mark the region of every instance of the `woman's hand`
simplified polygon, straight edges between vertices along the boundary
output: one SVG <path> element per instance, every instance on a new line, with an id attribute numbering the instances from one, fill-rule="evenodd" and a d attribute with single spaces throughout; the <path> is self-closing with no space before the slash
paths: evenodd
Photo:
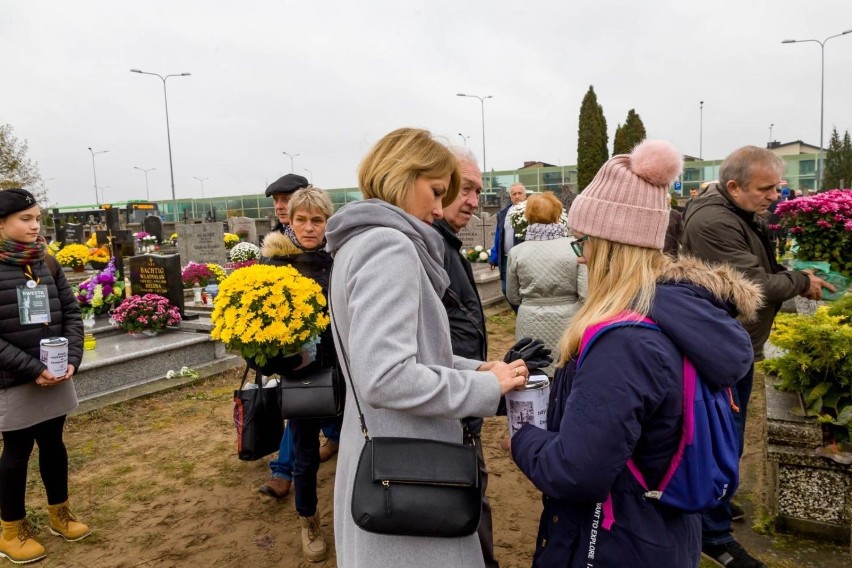
<path id="1" fill-rule="evenodd" d="M 529 373 L 524 360 L 518 360 L 510 363 L 494 362 L 488 370 L 495 374 L 500 384 L 501 395 L 505 395 L 509 391 L 523 388 L 527 381 Z"/>

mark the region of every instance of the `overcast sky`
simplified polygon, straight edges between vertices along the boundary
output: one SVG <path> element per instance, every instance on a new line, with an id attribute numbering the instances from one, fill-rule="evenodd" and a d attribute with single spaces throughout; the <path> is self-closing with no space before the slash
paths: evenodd
<path id="1" fill-rule="evenodd" d="M 417 125 L 461 145 L 460 131 L 482 159 L 482 130 L 479 100 L 455 97 L 457 92 L 494 96 L 485 103 L 487 170 L 515 169 L 528 160 L 575 165 L 579 107 L 587 88 L 593 84 L 607 120 L 611 147 L 614 130 L 632 107 L 641 115 L 650 137 L 670 140 L 685 153 L 698 156 L 702 140 L 704 159 L 720 158 L 743 144 L 766 145 L 772 123 L 774 140 L 819 143 L 820 47 L 815 43 L 781 45 L 783 39 L 820 39 L 852 28 L 852 0 L 747 0 L 622 0 L 524 2 L 446 0 L 294 1 L 149 0 L 145 2 L 0 0 L 0 123 L 11 123 L 18 138 L 27 139 L 54 202 L 65 205 L 95 202 L 91 148 L 110 152 L 96 157 L 98 184 L 105 187 L 105 201 L 145 197 L 145 174 L 132 166 L 157 169 L 149 173 L 151 199 L 171 198 L 162 82 L 156 77 L 128 72 L 132 67 L 165 75 L 190 71 L 191 77 L 172 77 L 167 81 L 176 197 L 201 197 L 199 178 L 204 178 L 205 197 L 262 192 L 267 184 L 290 170 L 290 159 L 281 152 L 296 153 L 295 170 L 323 188 L 355 186 L 357 165 L 372 143 L 393 128 Z M 825 145 L 833 127 L 852 131 L 852 36 L 830 39 L 825 48 Z M 703 138 L 699 134 L 703 99 Z"/>

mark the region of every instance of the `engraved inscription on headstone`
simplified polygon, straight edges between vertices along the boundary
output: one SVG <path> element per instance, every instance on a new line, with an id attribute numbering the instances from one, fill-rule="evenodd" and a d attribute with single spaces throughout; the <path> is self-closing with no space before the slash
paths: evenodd
<path id="1" fill-rule="evenodd" d="M 495 230 L 495 224 L 496 216 L 485 213 L 482 218 L 473 215 L 467 225 L 457 234 L 462 242 L 462 248 L 469 249 L 479 245 L 486 249 L 490 249 L 493 243 Z"/>
<path id="2" fill-rule="evenodd" d="M 191 261 L 202 263 L 211 263 L 224 264 L 227 260 L 227 255 L 224 243 L 224 230 L 221 223 L 212 223 L 190 224 L 180 223 L 178 227 L 178 249 L 180 256 L 184 263 Z"/>
<path id="3" fill-rule="evenodd" d="M 229 232 L 236 234 L 246 241 L 253 243 L 257 243 L 257 231 L 254 219 L 243 217 L 230 217 L 228 220 Z"/>
<path id="4" fill-rule="evenodd" d="M 66 236 L 66 240 L 63 245 L 64 246 L 71 244 L 84 244 L 86 240 L 84 233 L 84 228 L 82 224 L 69 223 L 65 225 Z"/>
<path id="5" fill-rule="evenodd" d="M 158 245 L 163 239 L 163 223 L 160 217 L 153 215 L 147 215 L 143 221 L 143 227 L 144 231 L 156 237 Z"/>
<path id="6" fill-rule="evenodd" d="M 181 263 L 179 255 L 152 255 L 146 254 L 129 258 L 129 274 L 131 291 L 133 295 L 142 295 L 150 293 L 160 295 L 167 298 L 171 304 L 178 307 L 182 315 L 184 314 L 184 294 L 181 276 Z"/>

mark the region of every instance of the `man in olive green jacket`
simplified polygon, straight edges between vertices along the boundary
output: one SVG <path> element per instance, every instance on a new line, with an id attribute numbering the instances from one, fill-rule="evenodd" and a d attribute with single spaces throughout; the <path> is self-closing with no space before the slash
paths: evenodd
<path id="1" fill-rule="evenodd" d="M 751 338 L 756 361 L 763 360 L 763 347 L 769 336 L 774 318 L 783 302 L 798 295 L 811 299 L 821 299 L 823 287 L 833 291 L 832 285 L 806 271 L 789 271 L 777 263 L 769 241 L 766 226 L 766 211 L 779 195 L 777 190 L 784 168 L 784 161 L 768 150 L 753 146 L 746 146 L 735 151 L 725 159 L 720 168 L 720 179 L 694 198 L 686 212 L 682 252 L 709 261 L 725 263 L 743 272 L 747 277 L 760 285 L 764 294 L 765 304 L 759 311 L 756 320 L 744 324 Z M 759 568 L 765 565 L 751 556 L 731 536 L 731 517 L 742 518 L 742 514 L 732 515 L 731 507 L 727 503 L 703 515 L 702 552 L 727 568 Z M 748 375 L 737 383 L 732 393 L 741 411 L 735 417 L 742 448 L 747 408 L 753 381 L 753 366 Z"/>

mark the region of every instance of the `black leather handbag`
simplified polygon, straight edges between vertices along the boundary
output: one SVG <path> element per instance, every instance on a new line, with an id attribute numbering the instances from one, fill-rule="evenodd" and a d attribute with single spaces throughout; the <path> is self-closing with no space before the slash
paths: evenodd
<path id="1" fill-rule="evenodd" d="M 240 460 L 249 461 L 257 460 L 278 451 L 283 433 L 283 420 L 281 416 L 279 391 L 275 388 L 263 388 L 260 371 L 255 371 L 254 383 L 245 383 L 250 368 L 246 367 L 240 386 L 234 393 L 234 422 L 237 432 L 237 451 Z M 248 384 L 252 384 L 253 388 L 243 388 Z"/>
<path id="2" fill-rule="evenodd" d="M 285 374 L 279 375 L 280 403 L 282 417 L 288 419 L 327 418 L 341 415 L 343 408 L 343 401 L 345 397 L 345 384 L 341 378 L 341 374 L 338 368 L 334 366 L 329 368 L 314 368 L 309 367 L 305 370 L 289 371 Z"/>
<path id="3" fill-rule="evenodd" d="M 366 531 L 378 534 L 453 538 L 472 535 L 479 525 L 481 510 L 480 478 L 475 447 L 463 444 L 415 438 L 381 437 L 370 438 L 351 375 L 348 358 L 330 307 L 330 315 L 342 354 L 341 358 L 356 405 L 365 441 L 356 470 L 351 507 L 351 514 L 356 525 Z"/>

